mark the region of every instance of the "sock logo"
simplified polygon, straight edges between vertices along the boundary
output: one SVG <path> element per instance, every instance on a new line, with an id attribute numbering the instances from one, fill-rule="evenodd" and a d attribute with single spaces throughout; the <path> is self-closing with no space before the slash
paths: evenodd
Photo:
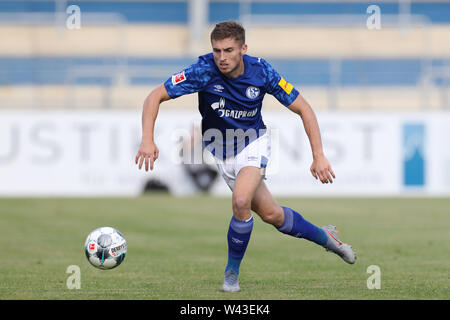
<path id="1" fill-rule="evenodd" d="M 235 243 L 241 245 L 245 242 L 241 240 L 234 237 L 231 238 L 231 239 L 233 243 Z"/>

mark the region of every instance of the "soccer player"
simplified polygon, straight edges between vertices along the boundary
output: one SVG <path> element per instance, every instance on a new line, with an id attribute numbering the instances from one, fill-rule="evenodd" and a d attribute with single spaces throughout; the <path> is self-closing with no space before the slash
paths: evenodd
<path id="1" fill-rule="evenodd" d="M 248 245 L 253 226 L 252 211 L 257 213 L 264 222 L 271 224 L 282 233 L 311 241 L 338 255 L 347 263 L 353 264 L 356 257 L 352 247 L 338 239 L 336 227 L 329 225 L 320 228 L 309 222 L 299 213 L 291 208 L 280 206 L 271 194 L 264 181 L 265 169 L 270 160 L 270 131 L 266 128 L 261 115 L 262 101 L 266 93 L 273 95 L 282 104 L 301 117 L 312 150 L 313 160 L 310 170 L 314 178 L 318 179 L 324 184 L 333 182 L 335 175 L 323 151 L 319 127 L 315 114 L 310 106 L 294 87 L 274 70 L 264 59 L 247 55 L 247 45 L 245 41 L 245 30 L 238 22 L 232 21 L 217 23 L 211 34 L 212 53 L 200 56 L 198 61 L 172 77 L 151 92 L 144 102 L 142 117 L 142 141 L 135 160 L 140 170 L 145 162 L 145 170 L 153 170 L 154 164 L 159 152 L 154 140 L 154 127 L 160 104 L 167 100 L 198 91 L 199 110 L 202 117 L 202 130 L 204 146 L 214 155 L 219 171 L 232 192 L 232 205 L 233 215 L 230 222 L 227 236 L 228 244 L 228 262 L 225 269 L 222 291 L 236 292 L 240 290 L 238 278 L 241 263 Z"/>

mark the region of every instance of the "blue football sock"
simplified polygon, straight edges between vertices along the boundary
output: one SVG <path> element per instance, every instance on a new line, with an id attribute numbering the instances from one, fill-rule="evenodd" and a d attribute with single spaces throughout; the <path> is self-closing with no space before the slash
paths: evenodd
<path id="1" fill-rule="evenodd" d="M 227 236 L 228 242 L 228 262 L 225 271 L 232 269 L 238 274 L 241 262 L 244 256 L 247 246 L 249 242 L 251 233 L 253 228 L 253 216 L 249 219 L 245 221 L 238 220 L 233 216 L 230 223 Z"/>
<path id="2" fill-rule="evenodd" d="M 283 225 L 276 229 L 281 232 L 295 237 L 302 238 L 306 239 L 322 246 L 326 245 L 328 238 L 324 230 L 312 224 L 306 220 L 297 212 L 291 209 L 286 207 L 282 207 L 284 211 L 285 217 Z"/>

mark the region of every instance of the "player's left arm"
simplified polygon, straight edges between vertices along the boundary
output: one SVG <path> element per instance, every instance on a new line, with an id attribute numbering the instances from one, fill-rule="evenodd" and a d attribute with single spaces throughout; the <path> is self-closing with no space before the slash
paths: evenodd
<path id="1" fill-rule="evenodd" d="M 300 116 L 311 145 L 313 160 L 310 170 L 313 176 L 318 179 L 323 183 L 333 183 L 333 179 L 335 175 L 328 160 L 324 155 L 320 131 L 317 119 L 315 114 L 308 102 L 299 94 L 292 104 L 288 106 L 289 109 Z"/>

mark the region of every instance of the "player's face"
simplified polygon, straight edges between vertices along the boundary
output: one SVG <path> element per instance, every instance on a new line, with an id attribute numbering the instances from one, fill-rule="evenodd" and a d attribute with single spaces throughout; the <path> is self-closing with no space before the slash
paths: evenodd
<path id="1" fill-rule="evenodd" d="M 221 72 L 228 77 L 234 78 L 238 76 L 244 72 L 244 67 L 243 56 L 247 50 L 247 44 L 242 44 L 233 38 L 227 38 L 220 40 L 212 40 L 212 45 L 215 63 Z"/>

